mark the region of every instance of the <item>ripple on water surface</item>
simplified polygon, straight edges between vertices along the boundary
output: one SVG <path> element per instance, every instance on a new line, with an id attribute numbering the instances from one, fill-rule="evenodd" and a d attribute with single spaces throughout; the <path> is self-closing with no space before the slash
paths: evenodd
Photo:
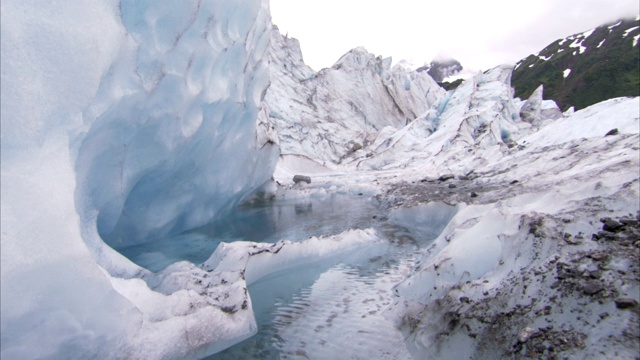
<path id="1" fill-rule="evenodd" d="M 394 300 L 392 293 L 393 286 L 402 281 L 413 267 L 423 248 L 441 232 L 457 209 L 441 204 L 432 204 L 410 210 L 405 209 L 388 214 L 389 221 L 382 221 L 375 226 L 379 236 L 386 240 L 386 248 L 330 263 L 316 264 L 273 275 L 252 285 L 249 290 L 252 297 L 258 322 L 259 334 L 216 355 L 210 359 L 411 359 L 402 335 L 384 315 L 384 311 Z"/>

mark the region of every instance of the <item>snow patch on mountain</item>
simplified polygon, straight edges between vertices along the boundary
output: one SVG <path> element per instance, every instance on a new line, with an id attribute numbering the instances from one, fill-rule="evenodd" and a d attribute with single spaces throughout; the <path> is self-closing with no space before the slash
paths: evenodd
<path id="1" fill-rule="evenodd" d="M 639 26 L 634 26 L 636 27 L 632 27 L 624 31 L 622 37 L 625 38 L 632 32 L 640 28 Z"/>
<path id="2" fill-rule="evenodd" d="M 437 56 L 428 64 L 423 66 L 416 69 L 416 71 L 420 72 L 425 71 L 438 83 L 442 82 L 446 79 L 454 77 L 460 73 L 463 69 L 463 68 L 459 61 L 445 56 Z"/>

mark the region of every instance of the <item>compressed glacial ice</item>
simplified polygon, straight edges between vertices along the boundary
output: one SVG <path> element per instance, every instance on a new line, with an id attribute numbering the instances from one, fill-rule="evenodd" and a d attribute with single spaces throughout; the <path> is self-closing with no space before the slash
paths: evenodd
<path id="1" fill-rule="evenodd" d="M 82 213 L 96 211 L 98 232 L 107 244 L 116 247 L 156 240 L 167 234 L 174 234 L 203 224 L 237 204 L 239 200 L 265 182 L 272 174 L 277 154 L 276 139 L 258 141 L 256 122 L 262 94 L 268 85 L 267 63 L 261 58 L 269 42 L 268 19 L 260 4 L 236 8 L 221 2 L 191 3 L 178 6 L 166 4 L 144 5 L 134 1 L 122 1 L 121 8 L 124 30 L 131 36 L 121 49 L 122 55 L 102 81 L 97 97 L 85 113 L 85 121 L 91 124 L 86 133 L 80 136 L 76 165 L 78 183 L 77 196 L 81 201 L 78 206 Z"/>
<path id="2" fill-rule="evenodd" d="M 270 23 L 267 0 L 232 3 L 225 1 L 151 2 L 106 0 L 93 2 L 71 1 L 56 5 L 33 2 L 2 2 L 2 162 L 2 292 L 2 358 L 91 358 L 98 354 L 106 358 L 199 358 L 252 334 L 252 309 L 236 314 L 225 313 L 209 296 L 187 288 L 161 294 L 160 280 L 105 245 L 131 245 L 159 239 L 205 223 L 225 212 L 271 177 L 277 156 L 277 141 L 258 117 L 261 101 L 269 80 L 264 54 L 269 43 Z M 189 266 L 182 264 L 173 269 L 178 273 Z M 207 324 L 218 324 L 214 332 Z"/>

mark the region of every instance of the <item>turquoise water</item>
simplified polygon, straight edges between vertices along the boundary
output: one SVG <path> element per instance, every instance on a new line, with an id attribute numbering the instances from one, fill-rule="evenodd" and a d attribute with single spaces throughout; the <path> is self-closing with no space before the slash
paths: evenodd
<path id="1" fill-rule="evenodd" d="M 361 224 L 376 229 L 378 236 L 384 240 L 381 245 L 357 251 L 350 256 L 331 259 L 275 274 L 251 284 L 249 288 L 259 328 L 257 335 L 209 358 L 216 359 L 411 359 L 404 343 L 404 337 L 384 315 L 384 310 L 394 301 L 393 286 L 402 281 L 414 266 L 423 249 L 437 237 L 456 212 L 456 207 L 440 204 L 429 204 L 418 208 L 400 209 L 387 213 L 378 209 L 378 214 L 362 220 Z"/>
<path id="2" fill-rule="evenodd" d="M 373 228 L 381 241 L 373 245 L 366 245 L 349 253 L 273 274 L 248 286 L 258 325 L 259 334 L 207 359 L 341 359 L 345 358 L 366 359 L 410 359 L 403 336 L 384 315 L 384 310 L 394 301 L 393 286 L 402 281 L 414 266 L 423 249 L 437 237 L 457 211 L 456 207 L 438 203 L 432 203 L 410 208 L 384 209 L 373 199 L 356 195 L 334 193 L 326 196 L 291 200 L 277 200 L 241 206 L 226 218 L 171 238 L 117 250 L 136 263 L 152 271 L 158 271 L 176 261 L 187 260 L 197 264 L 206 260 L 215 250 L 219 243 L 242 240 L 261 242 L 275 242 L 282 239 L 300 241 L 313 236 L 325 236 L 338 234 L 350 229 Z"/>
<path id="3" fill-rule="evenodd" d="M 239 207 L 227 217 L 190 231 L 176 236 L 139 245 L 115 249 L 135 263 L 152 271 L 158 271 L 177 261 L 187 260 L 196 264 L 202 263 L 213 253 L 220 242 L 242 241 L 273 242 L 283 239 L 298 241 L 314 236 L 338 234 L 350 228 L 366 228 L 376 225 L 379 212 L 378 203 L 361 196 L 335 193 L 321 198 L 313 198 L 265 201 Z"/>

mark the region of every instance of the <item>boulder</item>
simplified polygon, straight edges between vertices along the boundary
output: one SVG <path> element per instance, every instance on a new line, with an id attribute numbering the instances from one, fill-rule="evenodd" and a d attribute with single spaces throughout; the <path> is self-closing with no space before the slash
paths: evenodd
<path id="1" fill-rule="evenodd" d="M 294 183 L 296 183 L 296 184 L 302 181 L 307 182 L 305 183 L 309 184 L 311 183 L 311 179 L 309 176 L 301 175 L 295 175 L 293 178 Z"/>
<path id="2" fill-rule="evenodd" d="M 605 138 L 607 136 L 617 135 L 619 132 L 620 131 L 616 128 L 615 128 L 611 130 L 605 134 Z"/>
<path id="3" fill-rule="evenodd" d="M 583 292 L 587 295 L 593 295 L 603 290 L 604 290 L 604 288 L 600 282 L 596 281 L 588 281 L 590 282 L 586 282 L 583 286 Z"/>
<path id="4" fill-rule="evenodd" d="M 603 230 L 612 232 L 616 232 L 620 230 L 624 227 L 624 225 L 612 219 L 608 218 L 605 218 L 603 222 L 604 224 L 602 228 Z"/>
<path id="5" fill-rule="evenodd" d="M 518 335 L 518 342 L 523 343 L 527 342 L 529 339 L 538 335 L 538 330 L 534 329 L 530 327 L 525 327 Z"/>
<path id="6" fill-rule="evenodd" d="M 638 301 L 634 299 L 630 298 L 619 298 L 615 300 L 616 307 L 620 309 L 628 309 L 636 307 L 638 305 Z"/>

